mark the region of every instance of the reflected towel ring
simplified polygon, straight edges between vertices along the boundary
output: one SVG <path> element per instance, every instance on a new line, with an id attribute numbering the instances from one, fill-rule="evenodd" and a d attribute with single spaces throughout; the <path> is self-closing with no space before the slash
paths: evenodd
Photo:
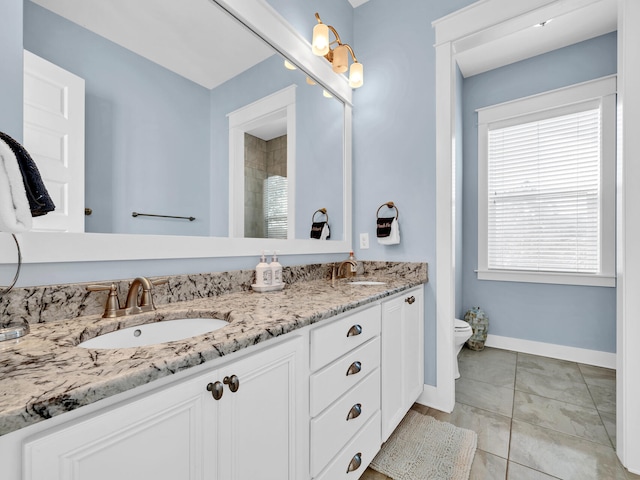
<path id="1" fill-rule="evenodd" d="M 19 276 L 21 268 L 22 258 L 20 246 L 16 235 L 12 233 L 13 238 L 16 244 L 18 256 L 18 264 L 16 272 L 12 282 L 10 285 L 0 292 L 0 294 L 5 294 L 11 291 L 15 285 Z"/>
<path id="2" fill-rule="evenodd" d="M 396 211 L 395 219 L 397 220 L 399 216 L 399 209 L 395 206 L 394 202 L 386 202 L 379 207 L 376 213 L 376 218 L 380 218 L 379 215 L 381 209 L 385 206 L 389 208 L 390 209 L 395 209 Z"/>
<path id="3" fill-rule="evenodd" d="M 328 224 L 329 218 L 326 208 L 320 208 L 313 213 L 312 218 L 312 223 L 315 222 L 315 217 L 317 213 L 320 213 L 325 215 L 326 217 L 326 221 Z"/>

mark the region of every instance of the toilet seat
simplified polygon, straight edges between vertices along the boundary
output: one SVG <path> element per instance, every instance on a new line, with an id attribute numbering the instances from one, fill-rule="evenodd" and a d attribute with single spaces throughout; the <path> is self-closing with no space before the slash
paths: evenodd
<path id="1" fill-rule="evenodd" d="M 454 322 L 455 331 L 466 331 L 471 330 L 471 325 L 464 321 L 459 319 L 455 319 Z"/>

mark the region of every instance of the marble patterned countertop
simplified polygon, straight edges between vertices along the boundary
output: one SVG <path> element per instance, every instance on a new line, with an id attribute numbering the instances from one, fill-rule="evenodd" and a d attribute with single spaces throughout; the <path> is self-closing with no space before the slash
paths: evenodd
<path id="1" fill-rule="evenodd" d="M 421 263 L 425 268 L 408 273 L 383 276 L 378 272 L 376 279 L 384 281 L 385 285 L 350 285 L 346 279 L 337 280 L 319 279 L 290 283 L 280 292 L 258 293 L 248 291 L 232 292 L 210 297 L 159 305 L 157 311 L 105 320 L 99 313 L 70 319 L 31 324 L 31 333 L 18 343 L 0 347 L 0 436 L 24 427 L 189 368 L 326 319 L 427 282 L 426 265 Z M 230 324 L 218 330 L 184 340 L 143 347 L 93 350 L 76 347 L 80 342 L 104 333 L 140 324 L 186 317 L 207 317 L 225 319 Z"/>

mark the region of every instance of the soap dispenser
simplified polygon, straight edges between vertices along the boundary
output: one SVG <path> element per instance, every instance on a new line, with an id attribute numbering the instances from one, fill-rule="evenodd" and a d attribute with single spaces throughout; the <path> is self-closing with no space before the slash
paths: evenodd
<path id="1" fill-rule="evenodd" d="M 277 251 L 274 251 L 271 262 L 269 266 L 272 272 L 272 285 L 280 285 L 283 283 L 282 276 L 282 265 L 278 261 L 277 255 Z"/>
<path id="2" fill-rule="evenodd" d="M 266 261 L 265 251 L 263 251 L 259 262 L 256 267 L 256 285 L 260 287 L 268 286 L 272 284 L 272 269 Z"/>
<path id="3" fill-rule="evenodd" d="M 349 256 L 350 264 L 350 269 L 351 275 L 355 275 L 357 272 L 357 261 L 355 258 L 354 253 L 355 252 L 351 251 Z"/>

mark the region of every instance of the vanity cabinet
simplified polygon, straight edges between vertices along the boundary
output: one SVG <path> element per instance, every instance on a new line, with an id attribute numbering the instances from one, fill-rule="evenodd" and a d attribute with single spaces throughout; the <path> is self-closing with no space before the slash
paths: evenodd
<path id="1" fill-rule="evenodd" d="M 381 335 L 382 339 L 381 380 L 382 441 L 385 442 L 423 391 L 424 381 L 424 296 L 422 287 L 416 287 L 382 303 L 382 314 Z"/>
<path id="2" fill-rule="evenodd" d="M 276 346 L 246 355 L 237 360 L 159 390 L 106 409 L 88 419 L 82 419 L 29 439 L 24 444 L 23 480 L 101 480 L 126 479 L 253 480 L 257 478 L 268 480 L 297 479 L 306 476 L 305 445 L 307 415 L 298 393 L 306 388 L 303 355 L 305 351 L 303 337 L 297 336 Z"/>
<path id="3" fill-rule="evenodd" d="M 320 480 L 337 480 L 345 478 L 359 478 L 380 448 L 380 358 L 381 348 L 380 327 L 381 317 L 379 304 L 343 316 L 330 323 L 310 329 L 310 459 L 311 477 Z"/>

